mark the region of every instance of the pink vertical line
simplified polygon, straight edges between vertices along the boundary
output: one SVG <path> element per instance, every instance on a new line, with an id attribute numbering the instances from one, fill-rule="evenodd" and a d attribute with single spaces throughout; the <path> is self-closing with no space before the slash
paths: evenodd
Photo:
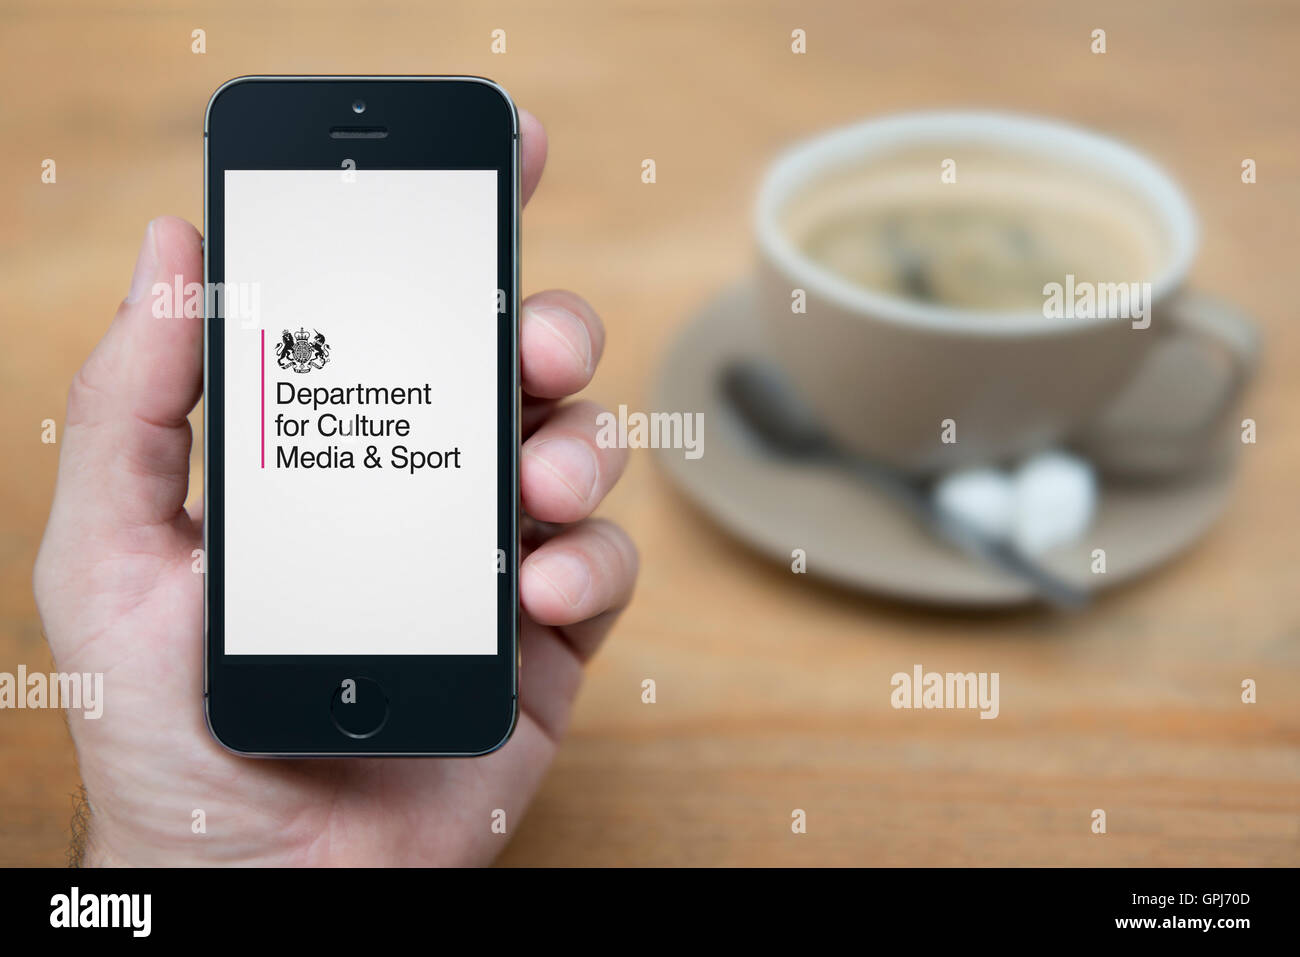
<path id="1" fill-rule="evenodd" d="M 261 468 L 265 469 L 265 329 L 261 329 Z"/>

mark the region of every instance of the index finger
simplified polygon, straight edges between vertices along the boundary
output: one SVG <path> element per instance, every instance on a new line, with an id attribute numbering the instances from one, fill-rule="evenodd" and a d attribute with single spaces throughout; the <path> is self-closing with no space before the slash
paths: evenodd
<path id="1" fill-rule="evenodd" d="M 521 173 L 522 203 L 526 204 L 540 181 L 547 156 L 548 146 L 547 135 L 543 126 L 535 116 L 526 110 L 518 108 L 520 128 L 522 169 Z"/>

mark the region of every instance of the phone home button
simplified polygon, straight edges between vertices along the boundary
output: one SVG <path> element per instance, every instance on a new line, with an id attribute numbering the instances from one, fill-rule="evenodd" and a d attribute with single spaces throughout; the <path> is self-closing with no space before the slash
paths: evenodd
<path id="1" fill-rule="evenodd" d="M 389 716 L 388 700 L 378 682 L 364 678 L 346 678 L 335 688 L 331 701 L 330 709 L 333 722 L 342 733 L 354 739 L 364 739 L 373 736 L 383 728 Z"/>

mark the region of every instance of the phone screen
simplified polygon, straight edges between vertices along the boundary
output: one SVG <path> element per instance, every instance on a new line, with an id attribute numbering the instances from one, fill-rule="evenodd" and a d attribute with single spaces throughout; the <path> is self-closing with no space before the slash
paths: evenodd
<path id="1" fill-rule="evenodd" d="M 498 654 L 498 170 L 346 169 L 228 169 L 224 171 L 224 251 L 226 296 L 242 295 L 245 308 L 224 324 L 224 651 L 226 655 L 491 655 Z"/>

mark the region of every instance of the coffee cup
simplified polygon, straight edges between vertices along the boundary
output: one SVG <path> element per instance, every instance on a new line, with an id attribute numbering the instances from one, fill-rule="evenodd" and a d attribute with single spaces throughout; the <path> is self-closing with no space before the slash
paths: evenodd
<path id="1" fill-rule="evenodd" d="M 1121 470 L 1167 473 L 1192 466 L 1253 372 L 1258 349 L 1253 328 L 1235 309 L 1185 288 L 1199 238 L 1196 216 L 1179 186 L 1151 160 L 1118 141 L 1056 121 L 994 112 L 921 112 L 877 119 L 821 135 L 780 155 L 763 180 L 756 208 L 759 320 L 771 354 L 831 434 L 848 448 L 910 473 L 929 474 L 959 467 L 1003 463 L 1061 443 L 1074 442 Z M 1175 341 L 1213 355 L 1226 371 L 1206 403 L 1189 421 L 1140 421 L 1108 413 L 1162 345 Z"/>

